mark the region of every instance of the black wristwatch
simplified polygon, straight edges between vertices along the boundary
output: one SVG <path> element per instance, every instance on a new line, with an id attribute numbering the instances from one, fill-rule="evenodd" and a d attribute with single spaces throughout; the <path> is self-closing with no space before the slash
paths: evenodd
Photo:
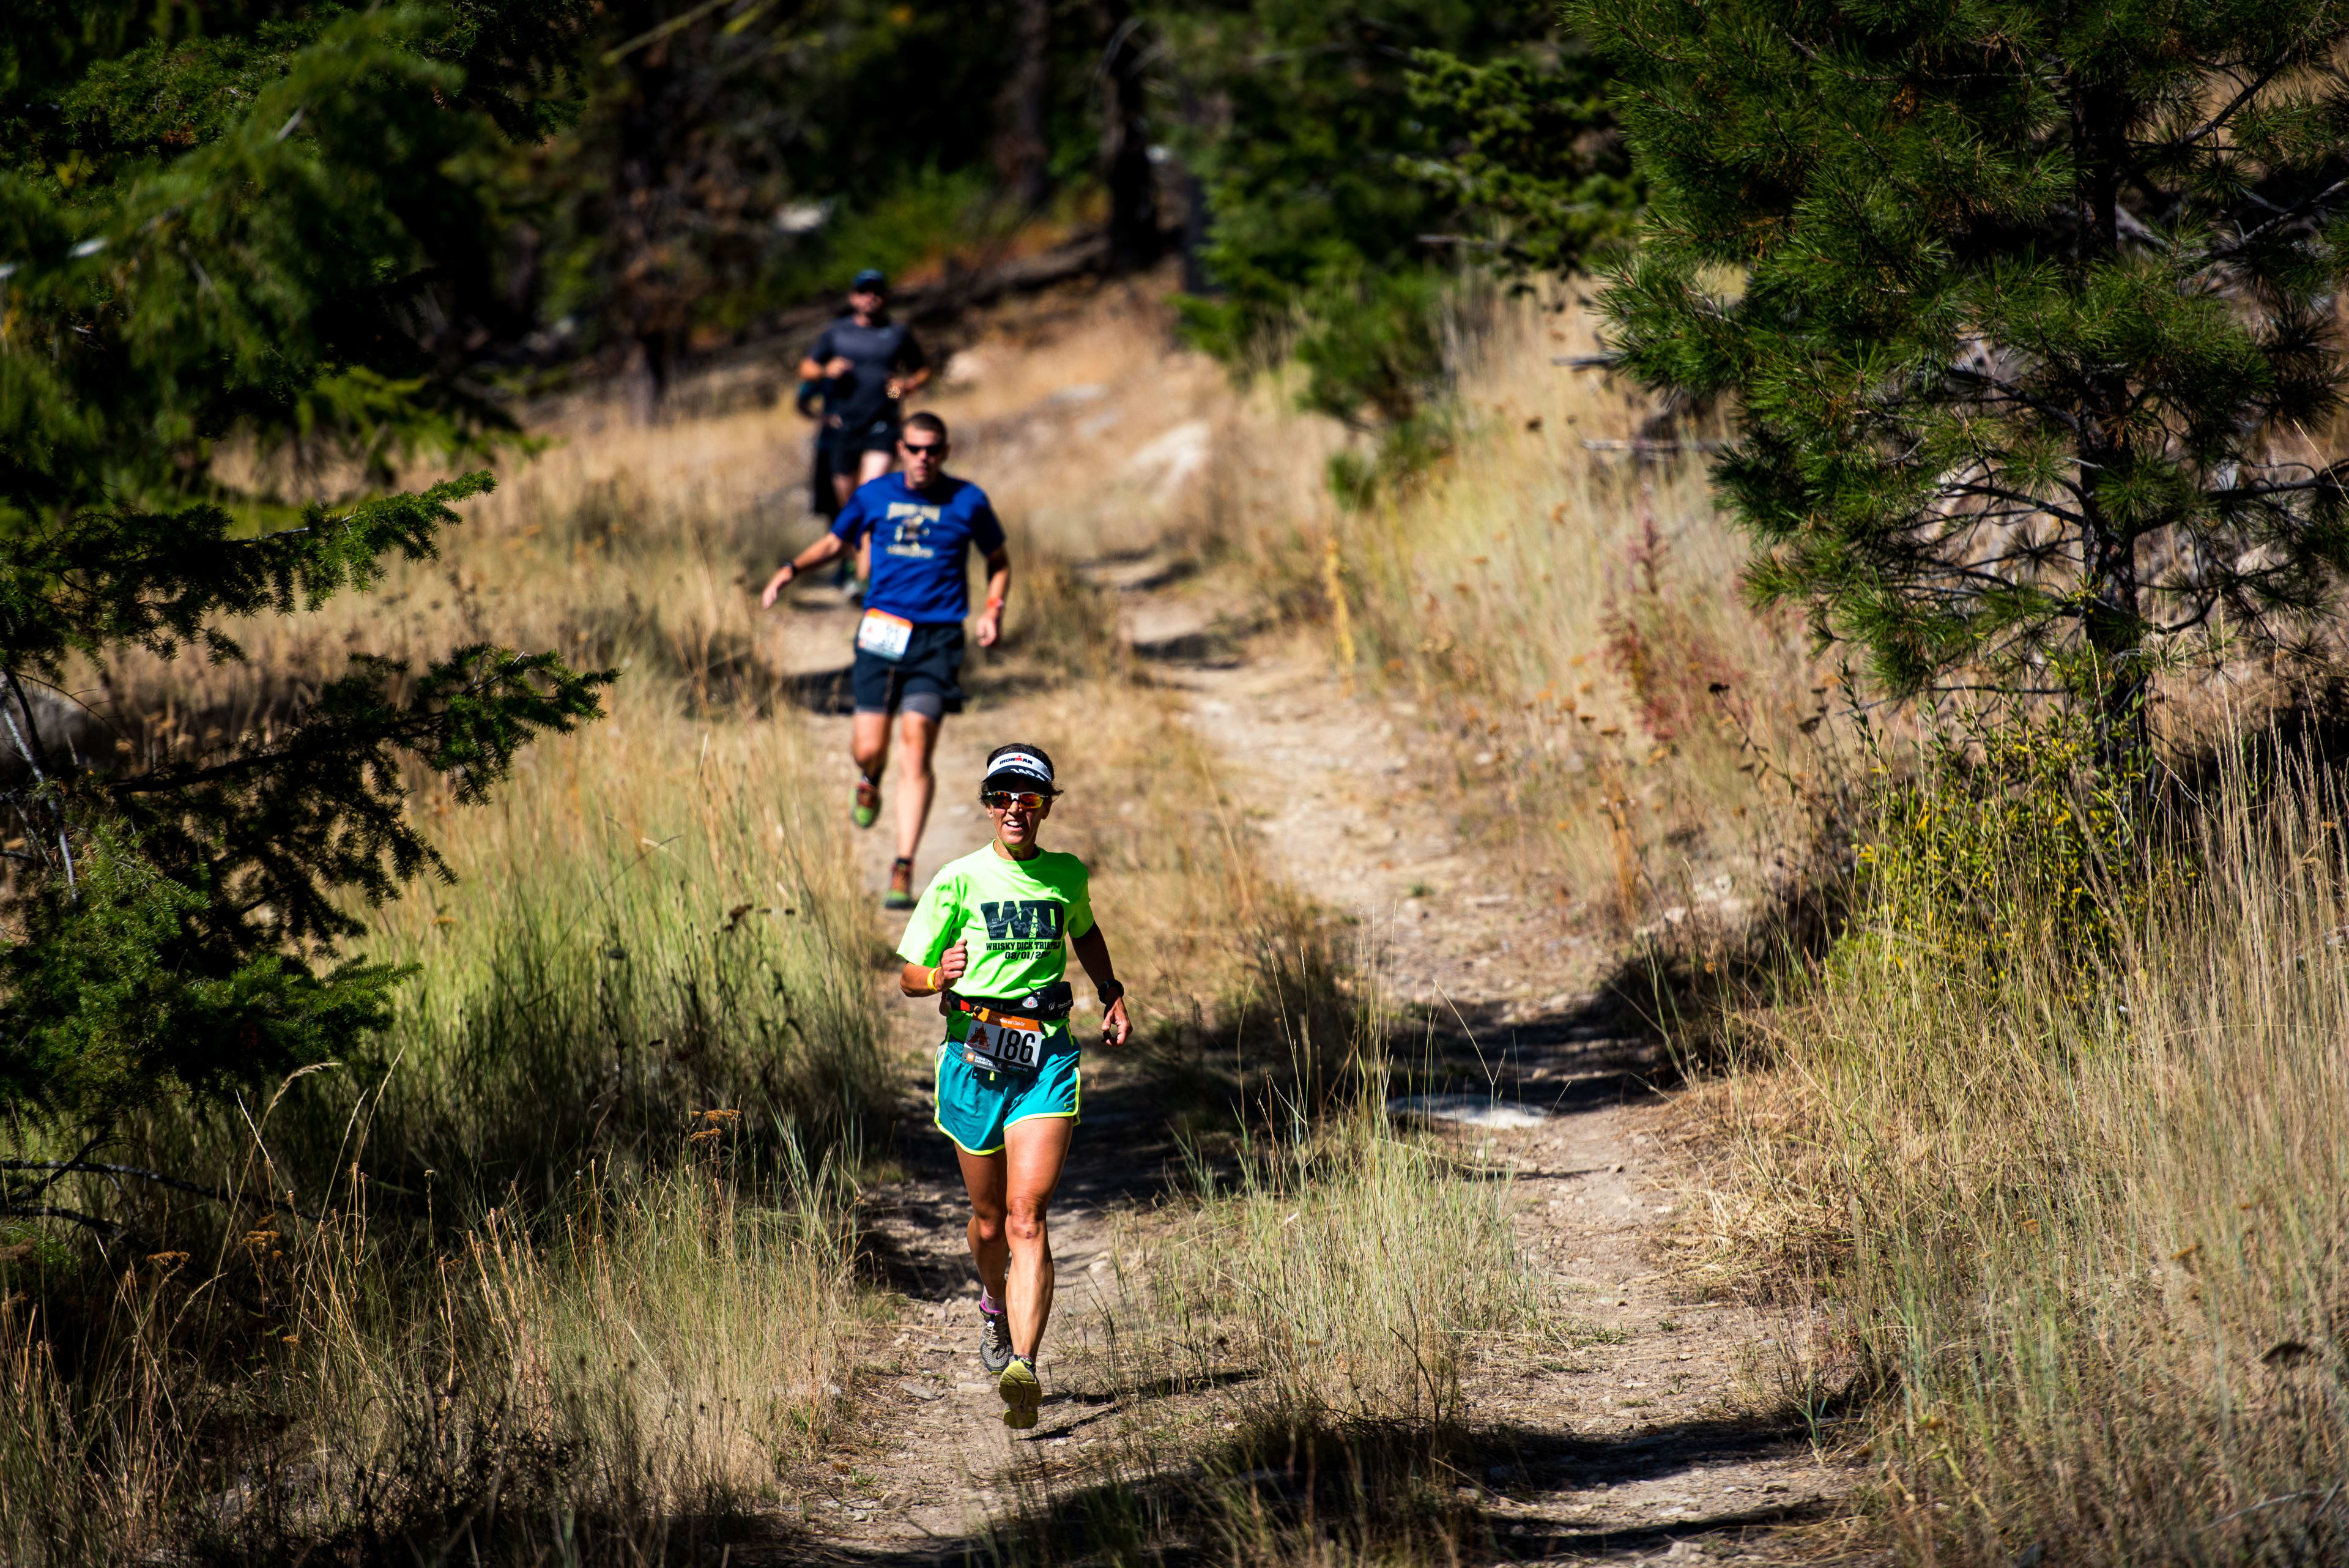
<path id="1" fill-rule="evenodd" d="M 1112 989 L 1100 992 L 1100 1000 L 1104 1012 L 1125 996 L 1127 989 L 1122 981 L 1112 981 L 1111 985 Z"/>

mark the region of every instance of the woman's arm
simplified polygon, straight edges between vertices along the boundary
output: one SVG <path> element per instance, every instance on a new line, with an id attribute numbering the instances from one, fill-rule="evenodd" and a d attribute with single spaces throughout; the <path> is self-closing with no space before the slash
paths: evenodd
<path id="1" fill-rule="evenodd" d="M 1082 936 L 1072 940 L 1072 950 L 1098 991 L 1105 1008 L 1103 1044 L 1112 1047 L 1123 1045 L 1132 1033 L 1125 1000 L 1125 988 L 1114 976 L 1112 962 L 1101 928 L 1097 923 Z"/>
<path id="2" fill-rule="evenodd" d="M 928 966 L 907 962 L 901 974 L 901 992 L 908 998 L 937 994 L 950 988 L 966 971 L 968 965 L 968 941 L 957 941 L 946 950 L 938 965 Z"/>

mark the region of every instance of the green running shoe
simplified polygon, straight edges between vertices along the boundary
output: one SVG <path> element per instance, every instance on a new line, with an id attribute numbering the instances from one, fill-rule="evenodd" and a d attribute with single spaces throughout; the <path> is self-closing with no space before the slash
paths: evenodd
<path id="1" fill-rule="evenodd" d="M 999 1390 L 1006 1406 L 1002 1417 L 1005 1426 L 1016 1429 L 1029 1429 L 1037 1425 L 1041 1397 L 1040 1381 L 1030 1359 L 1013 1355 L 999 1381 Z"/>
<path id="2" fill-rule="evenodd" d="M 902 857 L 894 861 L 889 889 L 882 901 L 885 910 L 909 910 L 916 907 L 916 899 L 912 888 L 913 865 L 911 860 Z"/>
<path id="3" fill-rule="evenodd" d="M 854 803 L 852 814 L 853 822 L 860 828 L 871 828 L 876 820 L 881 802 L 879 788 L 876 782 L 867 777 L 860 777 L 854 788 Z"/>

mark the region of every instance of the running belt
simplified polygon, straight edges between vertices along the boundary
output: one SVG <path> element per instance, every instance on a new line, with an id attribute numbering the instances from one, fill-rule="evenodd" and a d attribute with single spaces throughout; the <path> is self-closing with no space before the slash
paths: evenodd
<path id="1" fill-rule="evenodd" d="M 957 1010 L 999 1026 L 1037 1028 L 1046 1022 L 1066 1019 L 1073 1008 L 1072 986 L 1065 979 L 1015 999 L 971 997 L 949 991 L 944 994 L 947 1004 Z"/>

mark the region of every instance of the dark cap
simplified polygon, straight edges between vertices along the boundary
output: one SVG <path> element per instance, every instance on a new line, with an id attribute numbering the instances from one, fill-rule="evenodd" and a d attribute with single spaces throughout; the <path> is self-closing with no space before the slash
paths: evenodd
<path id="1" fill-rule="evenodd" d="M 997 749 L 988 758 L 981 793 L 1001 790 L 1057 794 L 1052 764 L 1048 755 L 1040 748 L 1025 743 L 1012 743 Z"/>
<path id="2" fill-rule="evenodd" d="M 851 292 L 864 292 L 886 293 L 886 279 L 885 274 L 876 269 L 867 268 L 858 272 L 853 279 L 850 287 Z"/>

